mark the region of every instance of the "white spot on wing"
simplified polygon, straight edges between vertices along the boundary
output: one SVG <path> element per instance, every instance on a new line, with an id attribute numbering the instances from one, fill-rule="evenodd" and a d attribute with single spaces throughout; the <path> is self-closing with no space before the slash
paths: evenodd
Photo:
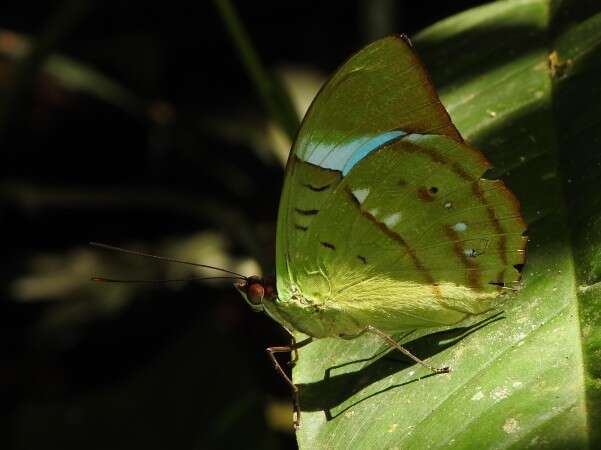
<path id="1" fill-rule="evenodd" d="M 430 135 L 425 135 L 417 133 L 411 133 L 406 135 L 405 139 L 410 142 L 415 143 L 426 140 L 430 139 L 433 137 Z"/>
<path id="2" fill-rule="evenodd" d="M 401 213 L 396 212 L 390 215 L 384 219 L 383 220 L 384 223 L 390 228 L 394 227 L 400 220 L 401 218 Z"/>
<path id="3" fill-rule="evenodd" d="M 379 209 L 378 208 L 374 208 L 368 211 L 372 216 L 376 217 L 379 212 Z"/>
<path id="4" fill-rule="evenodd" d="M 466 231 L 468 227 L 467 226 L 466 224 L 462 222 L 459 222 L 454 225 L 453 225 L 452 229 L 457 232 L 462 232 Z"/>
<path id="5" fill-rule="evenodd" d="M 450 202 L 446 202 L 444 205 L 445 209 L 446 207 L 447 209 L 452 207 L 452 203 Z"/>
<path id="6" fill-rule="evenodd" d="M 352 191 L 353 194 L 359 203 L 362 204 L 365 200 L 369 194 L 370 190 L 367 188 L 363 188 L 365 189 L 357 189 Z"/>

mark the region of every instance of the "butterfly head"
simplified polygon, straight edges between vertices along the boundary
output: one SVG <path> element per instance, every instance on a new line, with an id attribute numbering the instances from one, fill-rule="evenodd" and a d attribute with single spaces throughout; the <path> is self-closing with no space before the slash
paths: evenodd
<path id="1" fill-rule="evenodd" d="M 262 312 L 264 308 L 262 303 L 266 300 L 273 300 L 276 296 L 275 278 L 268 276 L 264 277 L 252 276 L 242 282 L 234 284 L 235 288 L 237 289 L 252 309 L 257 312 Z"/>

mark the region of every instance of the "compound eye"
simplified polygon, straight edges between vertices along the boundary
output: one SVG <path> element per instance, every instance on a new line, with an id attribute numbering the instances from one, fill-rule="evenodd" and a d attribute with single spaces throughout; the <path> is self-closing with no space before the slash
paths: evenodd
<path id="1" fill-rule="evenodd" d="M 249 286 L 247 292 L 247 297 L 250 302 L 254 305 L 261 305 L 265 292 L 264 287 L 258 283 L 254 283 Z"/>

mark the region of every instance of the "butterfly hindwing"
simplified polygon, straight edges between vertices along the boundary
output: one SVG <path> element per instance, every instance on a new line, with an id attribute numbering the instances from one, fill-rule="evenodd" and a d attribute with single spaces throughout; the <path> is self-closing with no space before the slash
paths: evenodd
<path id="1" fill-rule="evenodd" d="M 510 286 L 518 279 L 520 273 L 512 266 L 523 263 L 526 239 L 522 234 L 525 227 L 519 214 L 517 202 L 501 182 L 480 179 L 488 165 L 480 153 L 447 137 L 432 135 L 428 136 L 409 136 L 387 145 L 362 159 L 342 181 L 323 206 L 323 212 L 317 215 L 305 247 L 306 256 L 298 261 L 300 277 L 297 281 L 301 292 L 316 296 L 312 289 L 323 273 L 328 281 L 327 299 L 354 310 L 355 317 L 368 308 L 373 321 L 379 317 L 390 316 L 380 326 L 387 329 L 426 324 L 453 323 L 466 314 L 479 313 L 489 308 L 490 302 L 505 285 Z M 410 320 L 402 315 L 410 311 L 420 320 Z"/>

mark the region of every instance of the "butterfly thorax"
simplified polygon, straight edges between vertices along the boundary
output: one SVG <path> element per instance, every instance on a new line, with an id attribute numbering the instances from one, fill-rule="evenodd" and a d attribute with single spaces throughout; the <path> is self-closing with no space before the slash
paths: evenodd
<path id="1" fill-rule="evenodd" d="M 340 337 L 360 334 L 364 326 L 343 310 L 337 307 L 337 304 L 322 296 L 316 296 L 303 292 L 297 286 L 289 286 L 289 288 L 281 291 L 273 298 L 263 300 L 264 311 L 286 329 L 299 331 L 314 338 L 333 337 Z"/>

